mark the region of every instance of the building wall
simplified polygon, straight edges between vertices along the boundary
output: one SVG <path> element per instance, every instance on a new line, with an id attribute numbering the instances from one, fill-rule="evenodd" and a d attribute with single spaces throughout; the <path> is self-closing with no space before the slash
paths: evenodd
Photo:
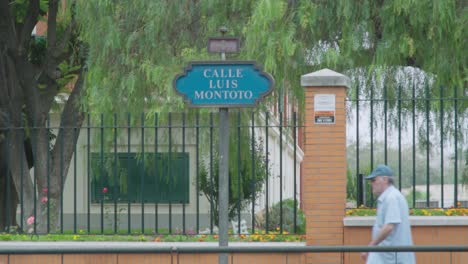
<path id="1" fill-rule="evenodd" d="M 432 223 L 416 225 L 412 224 L 412 232 L 414 245 L 420 246 L 423 245 L 432 245 L 436 246 L 445 245 L 468 245 L 468 219 L 457 225 L 451 225 L 449 221 L 453 221 L 457 219 L 453 217 L 441 217 L 445 219 L 431 219 Z M 447 263 L 456 264 L 461 264 L 468 263 L 468 252 L 416 252 L 416 263 L 422 263 L 445 264 Z M 344 245 L 349 246 L 364 246 L 368 244 L 371 237 L 371 226 L 344 226 Z M 344 253 L 344 263 L 347 264 L 361 263 L 360 253 Z M 362 222 L 361 217 L 354 217 L 356 222 Z M 435 224 L 439 224 L 445 221 L 445 225 L 441 225 L 435 226 Z"/>
<path id="2" fill-rule="evenodd" d="M 218 254 L 55 254 L 25 255 L 16 254 L 12 255 L 0 255 L 0 264 L 13 264 L 26 263 L 37 264 L 41 263 L 58 264 L 83 264 L 88 263 L 111 264 L 130 264 L 134 263 L 171 264 L 213 264 L 218 263 Z M 304 255 L 300 253 L 279 254 L 255 254 L 238 253 L 228 255 L 228 264 L 254 263 L 259 264 L 297 264 L 304 263 Z"/>
<path id="3" fill-rule="evenodd" d="M 298 145 L 298 141 L 296 139 L 296 148 L 294 152 L 294 143 L 292 135 L 293 131 L 289 131 L 285 129 L 280 133 L 278 120 L 272 118 L 269 122 L 271 127 L 268 132 L 269 138 L 268 150 L 269 156 L 269 164 L 271 173 L 268 180 L 268 205 L 270 207 L 282 200 L 289 199 L 294 199 L 294 190 L 296 191 L 296 196 L 297 204 L 300 205 L 300 200 L 301 194 L 300 190 L 301 186 L 301 165 L 303 160 L 304 154 L 302 150 Z M 262 194 L 257 201 L 256 206 L 256 212 L 263 210 L 265 207 L 267 199 L 267 192 L 264 186 Z M 263 127 L 261 132 L 257 135 L 262 142 L 266 143 L 266 136 Z M 280 140 L 282 136 L 282 147 Z M 294 182 L 296 185 L 294 189 Z"/>

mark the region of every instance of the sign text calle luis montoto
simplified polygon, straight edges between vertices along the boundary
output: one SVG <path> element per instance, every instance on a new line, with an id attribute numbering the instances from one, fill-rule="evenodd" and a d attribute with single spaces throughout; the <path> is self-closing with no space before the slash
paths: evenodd
<path id="1" fill-rule="evenodd" d="M 185 101 L 192 107 L 245 107 L 254 106 L 273 90 L 274 80 L 269 74 L 264 72 L 252 61 L 209 61 L 207 62 L 192 62 L 185 69 L 184 73 L 176 76 L 173 82 L 173 85 L 177 92 L 183 96 Z"/>

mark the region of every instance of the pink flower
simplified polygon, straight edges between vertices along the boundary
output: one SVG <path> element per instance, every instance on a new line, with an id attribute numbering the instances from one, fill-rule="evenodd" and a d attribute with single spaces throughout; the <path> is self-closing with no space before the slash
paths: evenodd
<path id="1" fill-rule="evenodd" d="M 43 193 L 47 194 L 48 192 L 48 188 L 44 188 L 42 189 Z"/>
<path id="2" fill-rule="evenodd" d="M 43 204 L 47 203 L 48 199 L 47 196 L 43 196 L 41 199 L 41 201 Z"/>
<path id="3" fill-rule="evenodd" d="M 30 216 L 27 220 L 27 223 L 28 225 L 32 225 L 35 221 L 35 217 L 34 216 Z"/>
<path id="4" fill-rule="evenodd" d="M 106 188 L 105 186 L 102 190 L 102 194 L 103 192 L 104 194 L 108 192 L 107 186 Z"/>

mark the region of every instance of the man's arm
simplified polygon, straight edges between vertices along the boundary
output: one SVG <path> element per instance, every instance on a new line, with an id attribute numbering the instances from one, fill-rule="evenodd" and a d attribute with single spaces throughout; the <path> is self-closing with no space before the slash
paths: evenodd
<path id="1" fill-rule="evenodd" d="M 371 241 L 369 244 L 369 246 L 373 246 L 377 245 L 381 242 L 386 238 L 387 238 L 389 234 L 393 231 L 395 225 L 393 224 L 384 224 L 381 229 L 377 235 L 375 239 L 371 240 Z"/>
<path id="2" fill-rule="evenodd" d="M 374 246 L 379 244 L 381 242 L 391 233 L 394 228 L 395 224 L 384 224 L 377 235 L 377 237 L 371 241 L 368 245 L 370 246 Z M 362 253 L 361 254 L 361 259 L 365 261 L 366 261 L 368 256 L 368 252 L 364 252 Z"/>

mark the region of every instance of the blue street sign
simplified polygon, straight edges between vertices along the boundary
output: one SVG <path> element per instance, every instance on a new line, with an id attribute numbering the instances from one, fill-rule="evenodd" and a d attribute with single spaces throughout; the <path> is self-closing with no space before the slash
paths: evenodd
<path id="1" fill-rule="evenodd" d="M 208 61 L 206 62 L 192 62 L 185 69 L 184 73 L 176 76 L 173 82 L 173 85 L 176 91 L 183 96 L 185 101 L 192 107 L 244 107 L 255 106 L 261 99 L 272 91 L 274 84 L 274 80 L 269 74 L 264 72 L 256 65 L 254 61 Z"/>

